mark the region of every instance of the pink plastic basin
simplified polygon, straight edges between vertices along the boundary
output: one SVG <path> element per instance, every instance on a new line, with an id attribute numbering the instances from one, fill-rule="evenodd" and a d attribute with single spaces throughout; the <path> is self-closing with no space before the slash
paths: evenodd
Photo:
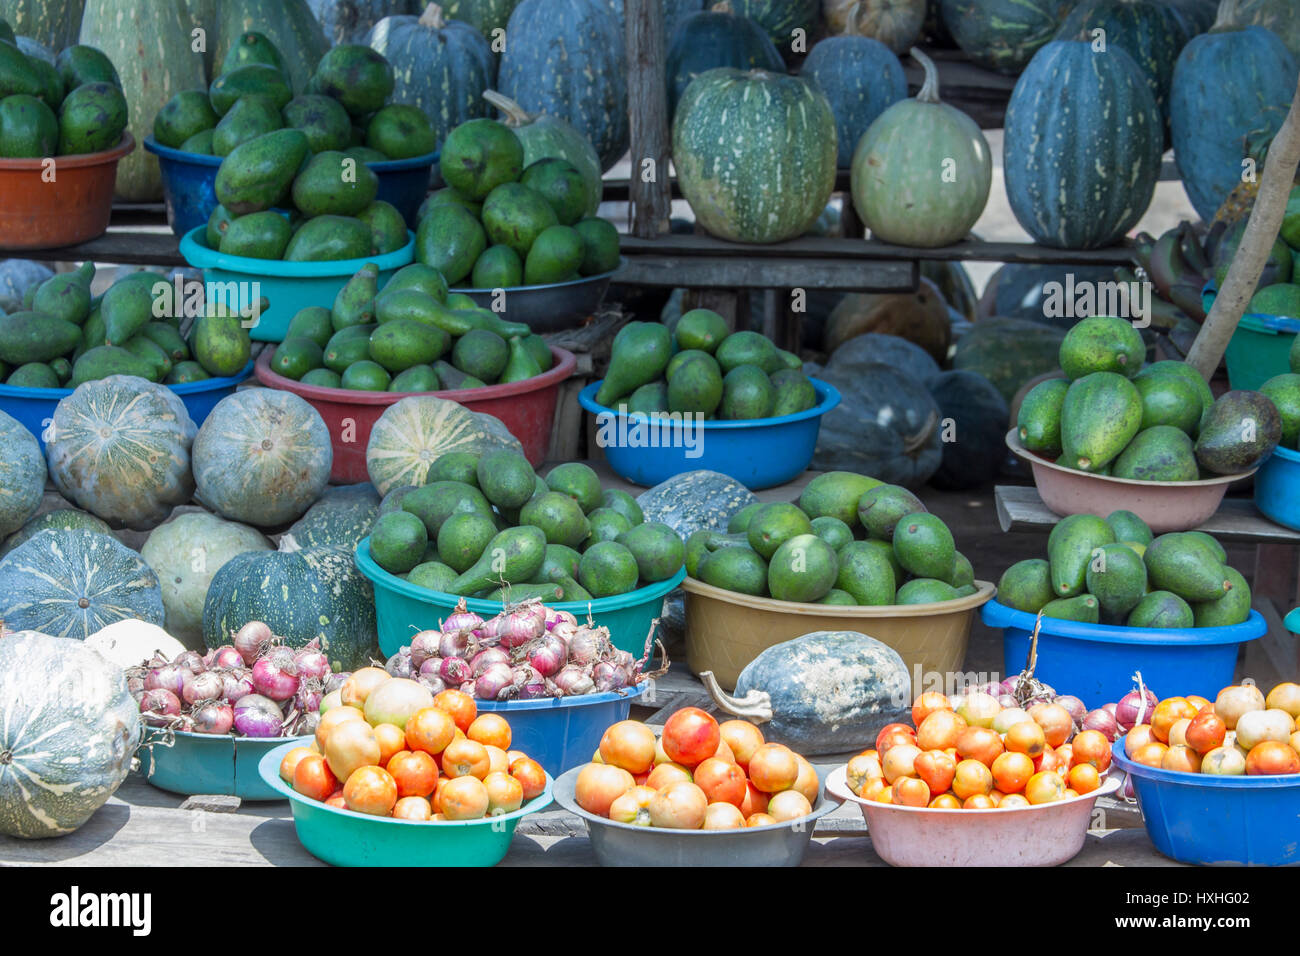
<path id="1" fill-rule="evenodd" d="M 262 352 L 255 365 L 255 377 L 265 386 L 291 392 L 305 399 L 320 413 L 330 432 L 333 449 L 332 482 L 346 484 L 368 481 L 366 450 L 372 427 L 387 408 L 403 398 L 419 393 L 371 392 L 306 385 L 279 375 L 269 367 L 275 350 L 267 349 Z M 473 389 L 421 393 L 456 402 L 475 412 L 487 413 L 499 419 L 520 442 L 525 456 L 535 468 L 546 459 L 558 399 L 559 385 L 572 374 L 576 364 L 574 354 L 551 345 L 554 366 L 540 375 L 524 381 Z"/>
<path id="2" fill-rule="evenodd" d="M 856 802 L 864 816 L 873 847 L 882 859 L 894 866 L 999 867 L 1052 866 L 1067 862 L 1082 849 L 1097 798 L 1117 791 L 1121 782 L 1114 776 L 1108 776 L 1097 790 L 1085 795 L 1051 803 L 1010 809 L 956 810 L 898 806 L 865 800 L 852 793 L 847 785 L 845 767 L 838 767 L 827 777 L 826 794 L 843 802 Z"/>

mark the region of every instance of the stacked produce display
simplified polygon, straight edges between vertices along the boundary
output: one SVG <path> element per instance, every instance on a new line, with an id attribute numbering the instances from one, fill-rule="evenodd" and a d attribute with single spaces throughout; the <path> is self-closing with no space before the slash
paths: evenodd
<path id="1" fill-rule="evenodd" d="M 95 153 L 117 145 L 127 127 L 127 104 L 116 69 L 100 49 L 86 45 L 69 45 L 48 59 L 20 50 L 10 24 L 0 22 L 0 72 L 5 77 L 0 100 L 0 158 L 37 158 Z"/>

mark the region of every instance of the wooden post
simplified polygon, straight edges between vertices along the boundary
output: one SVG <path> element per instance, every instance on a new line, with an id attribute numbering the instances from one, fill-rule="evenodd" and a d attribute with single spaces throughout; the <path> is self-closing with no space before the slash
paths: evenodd
<path id="1" fill-rule="evenodd" d="M 651 239 L 668 233 L 671 207 L 671 191 L 669 175 L 669 138 L 667 118 L 667 97 L 664 79 L 665 47 L 663 10 L 659 0 L 625 0 L 625 12 L 631 146 L 631 166 L 630 177 L 631 233 L 637 237 Z"/>
<path id="2" fill-rule="evenodd" d="M 1187 361 L 1208 381 L 1217 368 L 1254 292 L 1280 228 L 1300 158 L 1300 84 L 1284 122 L 1271 144 L 1255 201 L 1245 230 L 1224 282 L 1188 354 Z"/>

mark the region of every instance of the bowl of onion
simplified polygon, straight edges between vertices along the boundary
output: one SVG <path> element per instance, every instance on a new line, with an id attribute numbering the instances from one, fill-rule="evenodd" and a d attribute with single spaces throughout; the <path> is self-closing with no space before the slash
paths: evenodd
<path id="1" fill-rule="evenodd" d="M 453 687 L 474 696 L 480 711 L 499 712 L 508 718 L 518 744 L 555 777 L 589 760 L 607 726 L 628 717 L 632 703 L 649 689 L 649 676 L 642 671 L 650 656 L 649 640 L 640 659 L 613 646 L 608 628 L 578 621 L 572 613 L 531 601 L 506 609 L 486 619 L 468 609 L 463 601 L 433 629 L 420 631 L 386 661 L 385 668 L 392 676 L 414 678 L 435 693 Z"/>
<path id="2" fill-rule="evenodd" d="M 295 649 L 283 645 L 263 622 L 247 623 L 234 637 L 234 642 L 207 652 L 186 651 L 169 661 L 159 655 L 128 671 L 128 685 L 150 730 L 139 752 L 141 770 L 150 784 L 172 793 L 233 795 L 248 800 L 277 800 L 283 797 L 263 782 L 257 764 L 269 750 L 313 734 L 318 721 L 321 697 L 348 676 L 331 674 L 328 659 L 315 644 Z"/>

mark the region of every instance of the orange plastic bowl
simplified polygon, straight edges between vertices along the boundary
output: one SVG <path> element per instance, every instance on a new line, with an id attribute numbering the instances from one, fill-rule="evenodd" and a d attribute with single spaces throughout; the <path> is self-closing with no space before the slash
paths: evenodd
<path id="1" fill-rule="evenodd" d="M 0 159 L 0 250 L 10 251 L 63 247 L 96 238 L 107 230 L 111 213 L 117 163 L 136 147 L 130 132 L 124 132 L 121 141 L 111 149 L 95 153 L 53 157 L 52 178 L 46 181 L 45 158 L 22 158 Z"/>

